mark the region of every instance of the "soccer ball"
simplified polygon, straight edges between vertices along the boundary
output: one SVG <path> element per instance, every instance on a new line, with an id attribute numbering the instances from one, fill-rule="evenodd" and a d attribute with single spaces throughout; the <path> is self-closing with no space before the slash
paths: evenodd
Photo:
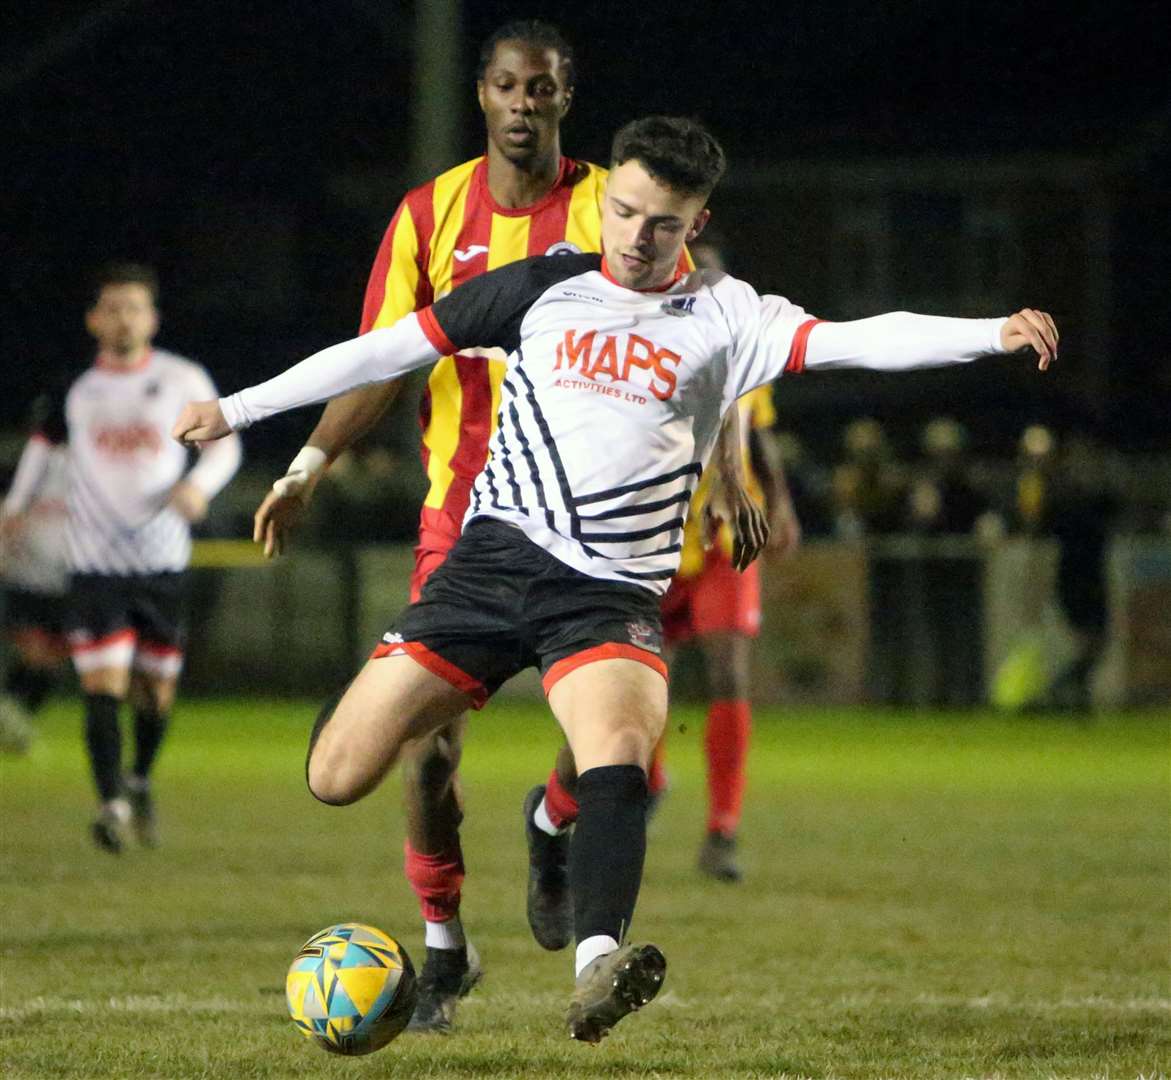
<path id="1" fill-rule="evenodd" d="M 328 1051 L 345 1055 L 362 1055 L 378 1050 L 395 1038 L 406 1026 L 414 1011 L 417 994 L 415 970 L 406 950 L 392 937 L 373 927 L 356 923 L 341 923 L 318 932 L 301 947 L 288 972 L 286 983 L 287 1005 L 295 1027 Z"/>

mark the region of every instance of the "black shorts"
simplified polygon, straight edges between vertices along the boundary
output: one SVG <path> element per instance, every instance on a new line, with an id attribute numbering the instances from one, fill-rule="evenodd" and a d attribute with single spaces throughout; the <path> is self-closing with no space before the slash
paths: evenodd
<path id="1" fill-rule="evenodd" d="M 427 579 L 419 600 L 402 611 L 372 655 L 376 658 L 402 652 L 469 695 L 477 709 L 506 681 L 527 667 L 539 667 L 546 694 L 559 678 L 585 663 L 608 658 L 635 659 L 666 675 L 666 667 L 659 655 L 662 646 L 658 596 L 639 586 L 593 578 L 562 563 L 510 525 L 488 519 L 473 520 L 440 567 Z"/>
<path id="2" fill-rule="evenodd" d="M 133 667 L 158 675 L 177 675 L 181 665 L 186 633 L 184 612 L 186 575 L 178 572 L 122 576 L 93 574 L 75 574 L 70 578 L 67 629 L 75 664 L 80 671 L 105 666 L 130 666 L 129 659 L 123 665 L 123 657 L 133 657 Z"/>
<path id="3" fill-rule="evenodd" d="M 66 615 L 66 597 L 62 594 L 46 593 L 5 586 L 4 605 L 4 625 L 7 633 L 15 633 L 32 631 L 54 638 L 64 639 Z"/>

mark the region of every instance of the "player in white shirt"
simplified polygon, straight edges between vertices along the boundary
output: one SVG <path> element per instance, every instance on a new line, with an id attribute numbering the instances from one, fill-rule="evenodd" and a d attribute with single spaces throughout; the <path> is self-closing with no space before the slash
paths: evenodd
<path id="1" fill-rule="evenodd" d="M 151 345 L 158 328 L 156 277 L 148 267 L 122 263 L 102 271 L 85 323 L 99 350 L 94 364 L 74 382 L 41 431 L 48 442 L 69 447 L 66 548 L 70 574 L 68 640 L 85 701 L 85 737 L 101 806 L 91 832 L 98 846 L 115 853 L 121 850 L 123 826 L 132 821 L 140 841 L 149 846 L 157 840 L 150 774 L 164 735 L 183 661 L 184 625 L 182 610 L 184 579 L 191 552 L 191 524 L 204 518 L 210 501 L 236 473 L 241 457 L 238 438 L 201 449 L 192 468 L 189 451 L 168 438 L 173 421 L 185 400 L 216 391 L 202 366 Z M 129 697 L 134 709 L 135 752 L 130 773 L 124 777 L 118 711 Z M 28 476 L 12 510 L 37 493 L 41 479 Z"/>
<path id="2" fill-rule="evenodd" d="M 594 1043 L 658 992 L 667 964 L 655 945 L 623 944 L 638 894 L 645 851 L 646 767 L 667 715 L 666 670 L 660 659 L 659 600 L 677 566 L 683 517 L 726 410 L 752 388 L 811 369 L 856 366 L 896 370 L 971 360 L 982 354 L 1034 347 L 1046 368 L 1056 353 L 1057 331 L 1048 315 L 1027 309 L 1000 319 L 951 319 L 898 313 L 838 324 L 819 321 L 783 297 L 760 296 L 746 283 L 710 270 L 676 275 L 678 253 L 707 223 L 706 200 L 724 168 L 723 152 L 712 136 L 694 121 L 655 117 L 632 122 L 616 136 L 603 210 L 603 254 L 535 258 L 487 273 L 393 326 L 323 351 L 266 383 L 227 398 L 188 405 L 174 429 L 185 442 L 216 438 L 263 418 L 434 362 L 460 344 L 500 345 L 510 356 L 492 457 L 477 481 L 461 539 L 414 603 L 399 618 L 335 707 L 322 712 L 311 738 L 307 775 L 314 796 L 340 806 L 367 795 L 395 763 L 404 742 L 485 701 L 495 688 L 525 666 L 539 666 L 551 705 L 577 761 L 579 816 L 571 844 L 577 979 L 566 1016 L 571 1037 Z"/>
<path id="3" fill-rule="evenodd" d="M 38 400 L 33 434 L 25 444 L 0 511 L 0 574 L 4 589 L 4 631 L 13 650 L 0 699 L 0 748 L 22 753 L 33 736 L 32 719 L 56 683 L 60 667 L 69 655 L 64 633 L 65 595 L 68 574 L 65 549 L 66 509 L 66 456 L 63 449 L 54 447 L 36 431 L 50 400 L 47 396 Z M 31 478 L 40 480 L 36 499 L 26 500 L 23 493 Z"/>

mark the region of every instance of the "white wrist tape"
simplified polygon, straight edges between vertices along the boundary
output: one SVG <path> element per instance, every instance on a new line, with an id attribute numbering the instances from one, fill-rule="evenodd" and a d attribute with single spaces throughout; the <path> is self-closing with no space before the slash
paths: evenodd
<path id="1" fill-rule="evenodd" d="M 321 449 L 311 446 L 304 446 L 291 462 L 285 475 L 273 483 L 273 491 L 282 497 L 300 494 L 311 481 L 315 481 L 324 470 L 328 461 L 327 455 Z"/>

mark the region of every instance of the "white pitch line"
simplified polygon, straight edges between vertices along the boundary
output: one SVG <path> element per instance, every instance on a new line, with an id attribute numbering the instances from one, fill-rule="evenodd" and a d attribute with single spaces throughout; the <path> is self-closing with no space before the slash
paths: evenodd
<path id="1" fill-rule="evenodd" d="M 262 1000 L 247 1000 L 223 998 L 192 999 L 179 995 L 134 996 L 99 998 L 36 997 L 18 1006 L 0 1007 L 0 1020 L 22 1020 L 33 1016 L 58 1013 L 80 1015 L 102 1012 L 121 1012 L 133 1014 L 167 1014 L 171 1013 L 224 1014 L 246 1012 L 262 1015 L 275 1011 L 271 1004 Z"/>

